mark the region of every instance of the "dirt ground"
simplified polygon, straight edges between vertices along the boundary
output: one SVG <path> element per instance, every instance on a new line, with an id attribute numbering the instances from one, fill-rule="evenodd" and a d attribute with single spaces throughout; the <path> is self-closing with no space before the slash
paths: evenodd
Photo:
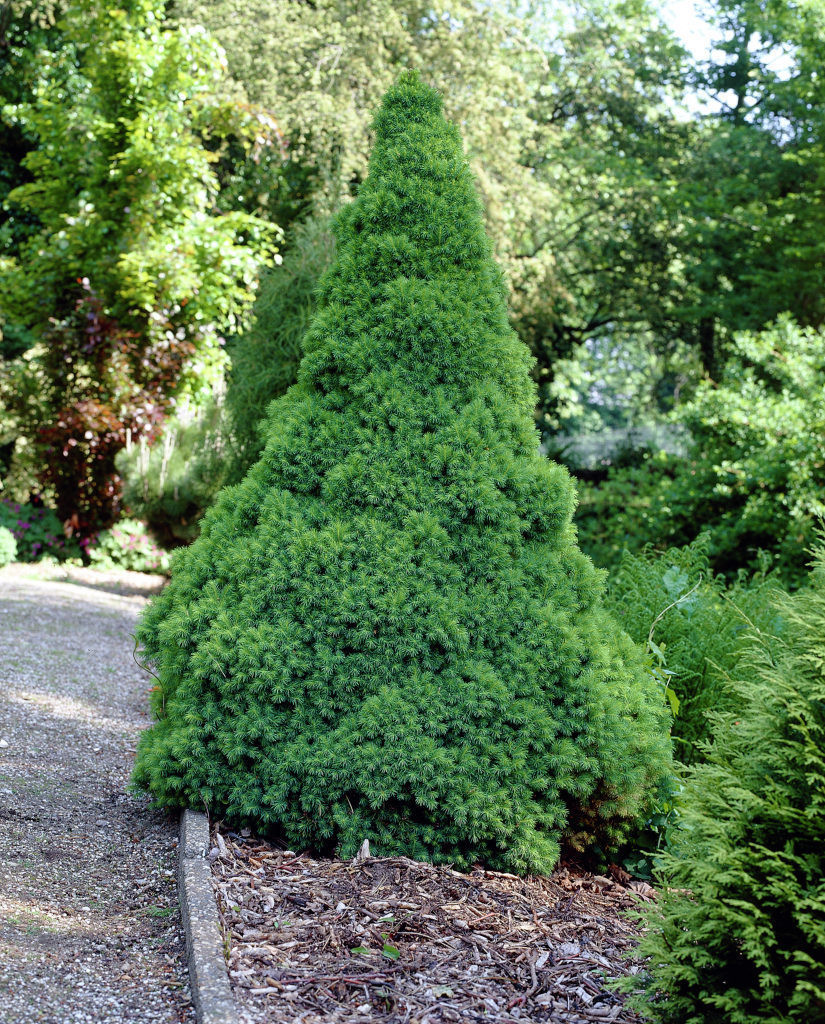
<path id="1" fill-rule="evenodd" d="M 479 869 L 467 874 L 402 858 L 368 858 L 352 862 L 310 858 L 222 828 L 213 834 L 213 877 L 228 952 L 231 983 L 245 1021 L 254 1024 L 347 1024 L 405 1022 L 412 1024 L 560 1022 L 582 1024 L 607 1021 L 634 1024 L 640 1020 L 604 982 L 638 970 L 640 965 L 624 955 L 633 950 L 635 931 L 624 914 L 654 894 L 644 882 L 619 881 L 561 868 L 550 878 L 527 878 Z"/>

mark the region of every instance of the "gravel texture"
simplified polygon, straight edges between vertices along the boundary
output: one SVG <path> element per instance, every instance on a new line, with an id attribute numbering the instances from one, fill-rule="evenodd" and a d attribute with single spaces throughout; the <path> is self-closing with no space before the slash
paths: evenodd
<path id="1" fill-rule="evenodd" d="M 147 800 L 127 793 L 137 734 L 149 723 L 147 693 L 153 681 L 133 661 L 134 623 L 149 594 L 160 586 L 162 579 L 134 573 L 10 566 L 0 571 L 0 986 L 0 1023 L 101 1024 L 193 1021 L 175 881 L 177 823 L 173 817 L 149 809 Z"/>

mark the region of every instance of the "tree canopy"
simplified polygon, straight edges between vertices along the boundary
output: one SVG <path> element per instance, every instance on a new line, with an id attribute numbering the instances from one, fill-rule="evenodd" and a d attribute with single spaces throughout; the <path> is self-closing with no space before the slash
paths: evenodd
<path id="1" fill-rule="evenodd" d="M 126 7 L 111 9 L 92 3 L 76 3 L 63 13 L 30 70 L 30 96 L 5 109 L 5 121 L 35 143 L 22 158 L 27 177 L 6 196 L 8 254 L 0 262 L 4 330 L 27 339 L 2 369 L 0 395 L 18 433 L 17 453 L 36 468 L 42 486 L 52 489 L 61 519 L 85 544 L 116 516 L 120 491 L 113 458 L 131 436 L 155 434 L 172 399 L 184 389 L 195 393 L 223 374 L 223 334 L 241 324 L 254 293 L 260 262 L 272 248 L 273 227 L 241 211 L 221 213 L 214 208 L 218 185 L 203 133 L 244 129 L 233 107 L 220 107 L 215 99 L 225 68 L 220 52 L 201 29 L 168 31 L 159 0 L 135 0 Z"/>

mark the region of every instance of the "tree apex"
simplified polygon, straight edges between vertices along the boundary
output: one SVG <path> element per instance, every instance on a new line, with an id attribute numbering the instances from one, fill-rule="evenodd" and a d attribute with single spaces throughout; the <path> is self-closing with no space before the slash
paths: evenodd
<path id="1" fill-rule="evenodd" d="M 374 127 L 377 134 L 390 132 L 402 122 L 419 121 L 442 115 L 442 98 L 438 91 L 422 81 L 419 71 L 414 69 L 405 69 L 399 75 L 396 81 L 386 94 L 375 119 Z"/>

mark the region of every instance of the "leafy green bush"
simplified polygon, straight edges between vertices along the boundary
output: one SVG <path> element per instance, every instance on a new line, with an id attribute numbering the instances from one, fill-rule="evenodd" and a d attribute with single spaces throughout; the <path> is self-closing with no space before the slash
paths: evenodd
<path id="1" fill-rule="evenodd" d="M 25 562 L 33 562 L 45 556 L 52 557 L 62 560 L 79 557 L 81 553 L 80 548 L 75 540 L 65 536 L 60 522 L 54 510 L 45 506 L 12 501 L 0 500 L 0 524 L 11 532 L 16 542 L 18 560 Z"/>
<path id="2" fill-rule="evenodd" d="M 643 813 L 670 761 L 666 714 L 635 647 L 601 608 L 603 576 L 577 548 L 571 520 L 574 497 L 568 474 L 541 456 L 533 415 L 536 395 L 528 351 L 509 328 L 502 277 L 494 262 L 457 129 L 442 118 L 440 97 L 409 71 L 389 93 L 376 119 L 371 175 L 337 221 L 338 260 L 324 278 L 297 383 L 272 409 L 263 456 L 239 485 L 225 489 L 205 517 L 199 540 L 175 555 L 170 586 L 151 604 L 137 635 L 159 678 L 152 700 L 157 723 L 141 737 L 134 779 L 166 806 L 197 805 L 284 835 L 289 843 L 354 852 L 366 837 L 376 849 L 468 865 L 476 860 L 520 871 L 548 871 L 556 861 L 563 833 L 581 845 L 598 835 L 612 840 Z"/>
<path id="3" fill-rule="evenodd" d="M 773 553 L 778 568 L 790 583 L 800 582 L 804 553 L 813 543 L 816 524 L 825 513 L 825 387 L 825 332 L 801 328 L 785 316 L 764 332 L 737 335 L 718 383 L 705 382 L 679 414 L 693 438 L 689 456 L 677 473 L 659 513 L 670 537 L 679 542 L 691 539 L 700 527 L 710 530 L 712 562 L 716 568 L 731 575 L 743 565 L 758 565 L 760 549 Z"/>
<path id="4" fill-rule="evenodd" d="M 0 568 L 14 561 L 17 556 L 17 548 L 16 541 L 13 534 L 6 527 L 0 526 Z"/>
<path id="5" fill-rule="evenodd" d="M 671 480 L 679 464 L 675 456 L 662 452 L 643 452 L 633 463 L 613 465 L 598 479 L 582 479 L 578 481 L 579 505 L 575 518 L 581 548 L 598 566 L 612 569 L 618 565 L 624 551 L 639 552 L 655 539 L 662 537 L 661 509 Z"/>
<path id="6" fill-rule="evenodd" d="M 124 479 L 124 501 L 132 516 L 148 523 L 153 533 L 166 545 L 172 546 L 191 541 L 198 534 L 200 518 L 225 482 L 233 459 L 227 416 L 222 397 L 219 392 L 198 407 L 186 406 L 167 421 L 157 441 L 150 446 L 144 437 L 129 445 L 117 457 L 117 466 Z"/>
<path id="7" fill-rule="evenodd" d="M 777 612 L 786 624 L 783 640 L 755 631 L 734 688 L 736 709 L 714 715 L 713 741 L 706 751 L 707 762 L 690 770 L 684 802 L 684 824 L 672 852 L 666 856 L 660 899 L 645 908 L 640 952 L 648 958 L 648 970 L 634 981 L 641 988 L 640 1008 L 671 1024 L 804 1024 L 825 1021 L 825 657 L 825 548 L 818 548 L 809 587 L 777 601 Z"/>
<path id="8" fill-rule="evenodd" d="M 626 552 L 616 572 L 611 575 L 606 600 L 607 606 L 632 639 L 648 647 L 664 683 L 671 691 L 675 714 L 672 730 L 677 758 L 689 763 L 701 758 L 702 744 L 709 738 L 708 712 L 730 709 L 736 701 L 729 684 L 743 650 L 748 632 L 755 627 L 772 634 L 781 631 L 781 623 L 771 601 L 776 584 L 760 575 L 748 583 L 743 576 L 730 588 L 712 574 L 707 555 L 710 539 L 706 533 L 685 548 L 673 548 L 660 555 L 651 550 L 636 555 Z"/>
<path id="9" fill-rule="evenodd" d="M 336 247 L 329 218 L 311 218 L 295 229 L 283 262 L 263 277 L 254 310 L 255 318 L 250 330 L 233 341 L 229 351 L 232 365 L 227 394 L 227 404 L 231 420 L 234 463 L 229 476 L 229 482 L 237 482 L 260 456 L 265 438 L 264 420 L 270 403 L 283 394 L 296 380 L 302 353 L 302 340 L 314 314 L 316 289 L 320 278 L 332 263 Z"/>
<path id="10" fill-rule="evenodd" d="M 89 552 L 89 559 L 92 566 L 103 569 L 118 568 L 142 572 L 161 573 L 168 571 L 170 560 L 168 553 L 157 545 L 143 523 L 132 519 L 124 518 L 110 528 L 102 532 Z"/>

